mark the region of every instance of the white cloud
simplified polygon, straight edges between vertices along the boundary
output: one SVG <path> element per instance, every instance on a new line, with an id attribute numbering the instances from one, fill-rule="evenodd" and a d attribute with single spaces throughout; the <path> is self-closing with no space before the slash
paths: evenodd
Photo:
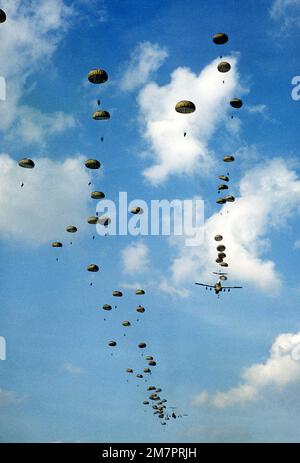
<path id="1" fill-rule="evenodd" d="M 4 390 L 0 388 L 0 407 L 18 403 L 20 400 L 19 398 L 18 400 L 16 393 L 13 391 L 8 390 Z"/>
<path id="2" fill-rule="evenodd" d="M 79 367 L 76 366 L 71 363 L 66 363 L 63 365 L 63 369 L 67 372 L 73 374 L 81 374 L 85 371 Z"/>
<path id="3" fill-rule="evenodd" d="M 183 298 L 188 297 L 189 293 L 189 291 L 183 288 L 179 288 L 171 284 L 170 283 L 166 278 L 162 278 L 161 282 L 159 286 L 159 290 L 175 298 L 181 297 Z"/>
<path id="4" fill-rule="evenodd" d="M 18 136 L 28 143 L 43 143 L 46 137 L 58 133 L 73 126 L 75 122 L 72 116 L 59 112 L 45 115 L 40 111 L 22 104 L 22 99 L 28 90 L 27 86 L 28 78 L 35 82 L 35 73 L 48 65 L 70 23 L 72 9 L 61 0 L 42 0 L 38 2 L 28 1 L 25 7 L 20 0 L 5 0 L 2 5 L 7 14 L 7 20 L 0 29 L 1 52 L 0 73 L 6 80 L 6 101 L 0 103 L 0 130 L 9 138 Z M 61 124 L 64 117 L 67 125 Z"/>
<path id="5" fill-rule="evenodd" d="M 161 47 L 157 44 L 149 42 L 143 42 L 138 44 L 133 51 L 129 62 L 127 65 L 127 69 L 124 74 L 120 84 L 121 89 L 125 91 L 131 91 L 145 84 L 150 78 L 152 73 L 156 72 L 163 63 L 168 55 L 167 49 Z"/>
<path id="6" fill-rule="evenodd" d="M 124 272 L 131 275 L 138 273 L 142 273 L 148 270 L 149 264 L 149 250 L 147 246 L 142 242 L 133 242 L 123 249 L 121 253 L 123 269 Z"/>
<path id="7" fill-rule="evenodd" d="M 202 405 L 207 404 L 217 408 L 224 408 L 235 405 L 242 405 L 262 398 L 269 388 L 276 391 L 282 391 L 290 385 L 300 382 L 300 332 L 295 334 L 289 333 L 280 334 L 275 340 L 270 350 L 269 358 L 263 363 L 255 364 L 245 369 L 242 375 L 243 382 L 239 386 L 232 388 L 225 392 L 217 392 L 210 395 L 206 390 L 194 397 L 193 402 L 196 405 Z"/>
<path id="8" fill-rule="evenodd" d="M 138 101 L 142 124 L 142 133 L 149 145 L 150 155 L 155 163 L 144 171 L 144 176 L 155 185 L 163 182 L 171 175 L 182 175 L 203 174 L 207 173 L 213 163 L 213 157 L 207 146 L 218 126 L 222 126 L 234 134 L 239 128 L 238 117 L 228 122 L 229 101 L 232 96 L 240 96 L 244 92 L 239 85 L 239 76 L 236 68 L 237 60 L 235 56 L 223 58 L 231 63 L 232 69 L 226 75 L 219 73 L 217 69 L 218 59 L 207 65 L 199 75 L 194 74 L 190 69 L 181 67 L 176 69 L 171 75 L 170 83 L 160 86 L 152 81 L 139 92 Z M 175 104 L 181 100 L 192 100 L 195 104 L 197 109 L 194 113 L 186 115 L 178 114 L 175 110 Z M 187 132 L 186 138 L 183 133 Z M 221 83 L 225 79 L 225 84 Z"/>
<path id="9" fill-rule="evenodd" d="M 90 189 L 88 185 L 90 178 L 84 163 L 84 158 L 80 157 L 63 161 L 54 161 L 47 158 L 34 159 L 36 164 L 34 169 L 22 169 L 8 154 L 0 154 L 0 237 L 7 239 L 14 239 L 33 244 L 39 244 L 55 240 L 66 240 L 65 226 L 72 224 L 78 226 L 79 233 L 86 229 L 86 217 L 90 215 L 89 200 Z M 24 187 L 20 188 L 23 181 Z"/>
<path id="10" fill-rule="evenodd" d="M 285 30 L 294 26 L 300 26 L 300 0 L 274 0 L 270 9 L 270 15 L 272 19 L 276 20 L 280 20 L 282 25 L 282 29 Z"/>
<path id="11" fill-rule="evenodd" d="M 272 293 L 280 289 L 281 281 L 273 261 L 262 256 L 270 247 L 270 242 L 265 238 L 272 227 L 278 229 L 286 224 L 287 220 L 299 211 L 300 189 L 300 181 L 294 171 L 288 168 L 285 159 L 274 159 L 247 171 L 239 184 L 240 193 L 236 197 L 235 203 L 221 208 L 222 214 L 216 213 L 207 219 L 204 226 L 205 241 L 202 247 L 184 247 L 184 240 L 172 238 L 171 243 L 177 246 L 179 251 L 172 263 L 171 268 L 173 284 L 177 286 L 186 282 L 203 280 L 208 283 L 210 282 L 211 274 L 216 268 L 215 260 L 217 256 L 216 243 L 213 238 L 217 233 L 223 235 L 229 267 L 230 277 L 239 281 L 254 285 L 260 289 Z M 229 214 L 225 212 L 228 206 Z"/>
<path id="12" fill-rule="evenodd" d="M 300 239 L 299 239 L 295 241 L 294 244 L 294 248 L 296 249 L 300 249 Z"/>

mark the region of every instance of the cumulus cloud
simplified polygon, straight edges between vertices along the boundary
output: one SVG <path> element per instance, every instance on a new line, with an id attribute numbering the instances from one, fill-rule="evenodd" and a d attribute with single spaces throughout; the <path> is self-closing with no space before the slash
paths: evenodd
<path id="1" fill-rule="evenodd" d="M 137 273 L 143 273 L 148 269 L 149 265 L 149 249 L 145 243 L 141 242 L 133 242 L 123 249 L 121 253 L 123 269 L 125 273 L 132 275 Z"/>
<path id="2" fill-rule="evenodd" d="M 260 289 L 272 293 L 280 288 L 281 282 L 279 273 L 275 270 L 275 263 L 270 259 L 264 258 L 264 254 L 270 247 L 270 243 L 266 237 L 272 227 L 277 229 L 284 226 L 289 218 L 299 211 L 300 189 L 300 181 L 295 172 L 289 168 L 284 160 L 279 158 L 267 162 L 247 171 L 239 186 L 239 193 L 236 197 L 235 203 L 223 206 L 221 210 L 222 214 L 216 213 L 207 219 L 204 225 L 204 233 L 206 237 L 204 244 L 198 247 L 185 247 L 183 239 L 178 240 L 172 238 L 173 245 L 177 246 L 179 251 L 171 265 L 172 279 L 176 285 L 191 281 L 207 280 L 209 275 L 215 270 L 216 244 L 213 238 L 218 233 L 223 235 L 227 255 L 226 260 L 229 265 L 231 278 L 254 285 Z M 225 213 L 228 208 L 229 214 Z"/>
<path id="3" fill-rule="evenodd" d="M 22 104 L 22 98 L 29 90 L 27 86 L 28 78 L 34 79 L 34 73 L 44 68 L 50 61 L 62 37 L 69 25 L 72 9 L 65 4 L 63 0 L 42 0 L 38 2 L 29 1 L 25 4 L 20 0 L 7 0 L 3 2 L 3 7 L 7 14 L 7 20 L 0 29 L 1 51 L 0 73 L 6 80 L 6 101 L 1 102 L 0 109 L 0 130 L 4 132 L 5 136 L 12 137 L 20 136 L 26 143 L 39 143 L 43 144 L 46 137 L 60 132 L 74 126 L 75 122 L 72 116 L 59 112 L 45 115 L 39 110 Z M 64 117 L 67 125 L 61 124 Z"/>
<path id="4" fill-rule="evenodd" d="M 63 365 L 63 369 L 68 373 L 73 374 L 82 374 L 84 372 L 80 367 L 76 366 L 71 363 L 66 363 Z"/>
<path id="5" fill-rule="evenodd" d="M 89 175 L 84 167 L 83 158 L 79 157 L 61 162 L 43 158 L 36 160 L 36 165 L 34 169 L 22 169 L 8 154 L 0 154 L 0 237 L 6 239 L 13 239 L 34 244 L 39 244 L 58 239 L 63 239 L 65 235 L 65 226 L 72 224 L 77 225 L 80 231 L 84 230 L 86 226 L 86 218 L 89 213 L 88 199 L 90 194 L 88 184 L 90 179 Z M 20 186 L 23 181 L 24 187 Z"/>
<path id="6" fill-rule="evenodd" d="M 289 333 L 280 334 L 275 340 L 270 350 L 269 358 L 263 363 L 257 363 L 245 369 L 242 375 L 242 382 L 239 386 L 232 388 L 227 391 L 210 394 L 206 390 L 194 397 L 193 402 L 196 405 L 202 405 L 206 404 L 218 408 L 224 408 L 235 405 L 242 405 L 262 398 L 268 389 L 272 388 L 273 391 L 281 391 L 289 386 L 300 382 L 300 332 L 295 334 Z"/>
<path id="7" fill-rule="evenodd" d="M 125 91 L 132 91 L 146 83 L 154 72 L 156 72 L 163 63 L 168 55 L 167 50 L 157 44 L 149 42 L 143 42 L 138 44 L 133 51 L 129 62 L 120 84 L 121 89 Z"/>
<path id="8" fill-rule="evenodd" d="M 198 174 L 206 174 L 213 163 L 213 156 L 209 149 L 208 144 L 217 128 L 221 125 L 231 132 L 236 132 L 239 126 L 237 117 L 228 124 L 229 99 L 237 94 L 241 96 L 244 90 L 239 85 L 239 76 L 237 70 L 237 60 L 235 56 L 223 58 L 230 62 L 232 67 L 230 72 L 225 75 L 218 72 L 217 67 L 219 60 L 215 60 L 209 64 L 197 75 L 187 68 L 179 67 L 173 72 L 169 84 L 160 86 L 152 81 L 139 92 L 138 101 L 141 118 L 143 135 L 148 143 L 150 150 L 149 157 L 153 158 L 154 163 L 143 172 L 146 179 L 155 185 L 162 183 L 171 175 L 192 175 L 196 170 Z M 194 113 L 186 115 L 178 114 L 175 110 L 175 103 L 181 100 L 192 100 L 195 104 L 197 109 Z M 221 84 L 225 78 L 226 84 Z M 186 138 L 183 133 L 187 132 Z"/>

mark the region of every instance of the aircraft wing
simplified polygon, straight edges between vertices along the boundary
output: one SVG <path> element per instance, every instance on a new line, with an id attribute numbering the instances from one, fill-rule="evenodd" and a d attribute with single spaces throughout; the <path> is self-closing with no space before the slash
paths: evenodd
<path id="1" fill-rule="evenodd" d="M 244 288 L 240 286 L 232 286 L 234 287 L 226 286 L 222 286 L 222 289 L 240 289 Z"/>
<path id="2" fill-rule="evenodd" d="M 194 284 L 199 285 L 206 287 L 215 288 L 215 286 L 210 285 L 196 282 L 196 283 Z"/>

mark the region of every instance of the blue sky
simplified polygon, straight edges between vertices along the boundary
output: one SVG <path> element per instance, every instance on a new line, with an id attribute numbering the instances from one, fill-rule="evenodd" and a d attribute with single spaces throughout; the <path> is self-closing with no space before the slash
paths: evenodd
<path id="1" fill-rule="evenodd" d="M 125 1 L 8 0 L 1 2 L 8 20 L 0 26 L 1 49 L 0 74 L 7 81 L 6 101 L 0 101 L 0 281 L 0 333 L 7 341 L 7 359 L 0 362 L 0 442 L 298 442 L 300 410 L 297 399 L 300 380 L 299 342 L 300 338 L 298 263 L 300 250 L 299 221 L 300 183 L 298 153 L 298 119 L 300 103 L 292 99 L 291 79 L 299 74 L 300 0 L 249 1 L 246 5 L 233 1 Z M 203 199 L 205 206 L 204 242 L 198 247 L 187 247 L 183 238 L 160 236 L 98 236 L 85 219 L 95 213 L 96 202 L 89 197 L 91 188 L 105 191 L 106 197 L 117 202 L 119 192 L 126 191 L 130 200 Z M 213 282 L 212 271 L 216 271 L 214 235 L 220 231 L 226 239 L 230 283 L 243 285 L 243 290 L 216 296 L 194 285 L 195 281 Z M 161 388 L 170 405 L 187 416 L 162 425 L 143 404 L 149 383 Z M 216 199 L 217 176 L 224 173 L 223 155 L 234 154 L 236 161 L 230 169 L 232 190 L 237 199 L 222 217 Z M 144 355 L 154 355 L 157 364 L 147 381 L 125 376 L 128 366 L 140 373 L 146 365 L 137 344 L 142 341 L 148 343 Z M 110 78 L 103 86 L 93 86 L 86 80 L 90 68 L 105 68 Z M 187 117 L 175 113 L 174 106 L 179 99 L 194 100 L 197 110 Z M 110 121 L 96 122 L 90 116 L 97 108 L 97 98 L 111 115 Z M 231 63 L 233 69 L 223 78 L 216 69 L 221 54 Z M 109 314 L 100 309 L 104 303 L 116 305 L 111 291 L 120 289 L 125 294 Z M 211 41 L 216 32 L 227 32 L 230 41 L 220 48 Z M 25 156 L 36 161 L 33 171 L 23 171 L 16 162 Z M 89 173 L 83 163 L 87 158 L 100 159 L 101 170 Z M 241 97 L 245 105 L 237 112 L 228 105 L 231 97 Z M 85 270 L 89 263 L 99 264 L 100 272 L 92 276 Z M 71 224 L 78 226 L 78 233 L 71 238 L 64 229 Z M 135 308 L 140 302 L 146 309 L 137 322 Z M 106 344 L 113 338 L 119 343 L 113 353 Z M 63 241 L 63 249 L 50 248 L 53 240 Z M 145 289 L 145 296 L 135 296 L 137 286 Z M 123 320 L 133 322 L 124 335 Z"/>

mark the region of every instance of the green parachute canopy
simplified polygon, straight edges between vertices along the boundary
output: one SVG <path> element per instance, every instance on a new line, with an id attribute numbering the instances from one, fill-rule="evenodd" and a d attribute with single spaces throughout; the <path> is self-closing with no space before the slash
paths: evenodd
<path id="1" fill-rule="evenodd" d="M 218 33 L 213 36 L 213 42 L 218 45 L 220 45 L 224 44 L 228 41 L 228 37 L 226 33 Z"/>
<path id="2" fill-rule="evenodd" d="M 98 110 L 93 113 L 92 118 L 95 120 L 106 120 L 110 119 L 110 113 L 108 111 L 104 110 Z"/>
<path id="3" fill-rule="evenodd" d="M 144 313 L 145 312 L 145 308 L 139 305 L 136 309 L 136 311 L 140 313 Z"/>
<path id="4" fill-rule="evenodd" d="M 222 241 L 223 240 L 223 236 L 219 234 L 214 237 L 215 241 Z"/>
<path id="5" fill-rule="evenodd" d="M 146 348 L 146 343 L 142 342 L 138 344 L 138 347 L 141 348 Z"/>
<path id="6" fill-rule="evenodd" d="M 90 169 L 99 169 L 101 165 L 99 161 L 95 159 L 89 159 L 85 162 L 85 166 Z"/>
<path id="7" fill-rule="evenodd" d="M 53 242 L 52 245 L 52 247 L 57 248 L 61 248 L 63 246 L 61 242 Z"/>
<path id="8" fill-rule="evenodd" d="M 242 107 L 243 103 L 241 99 L 237 98 L 234 98 L 230 100 L 230 104 L 233 108 L 238 109 Z"/>
<path id="9" fill-rule="evenodd" d="M 18 163 L 19 166 L 23 168 L 31 169 L 34 168 L 35 164 L 31 159 L 25 158 L 23 159 L 21 159 Z"/>
<path id="10" fill-rule="evenodd" d="M 226 62 L 227 61 L 223 61 L 219 63 L 217 67 L 218 71 L 222 73 L 227 73 L 231 68 L 231 67 L 230 63 Z"/>
<path id="11" fill-rule="evenodd" d="M 188 114 L 193 113 L 196 109 L 196 107 L 194 103 L 190 101 L 186 100 L 182 100 L 177 103 L 175 107 L 176 112 L 183 114 Z"/>
<path id="12" fill-rule="evenodd" d="M 91 198 L 99 200 L 105 198 L 105 194 L 103 192 L 97 191 L 93 191 L 91 194 Z"/>
<path id="13" fill-rule="evenodd" d="M 87 270 L 90 272 L 98 272 L 99 270 L 99 269 L 98 265 L 94 264 L 90 264 L 89 266 L 88 264 Z"/>
<path id="14" fill-rule="evenodd" d="M 104 308 L 102 309 L 108 311 L 112 310 L 112 309 L 111 305 L 107 304 L 104 304 L 102 308 Z"/>
<path id="15" fill-rule="evenodd" d="M 145 291 L 141 289 L 137 289 L 135 292 L 136 295 L 144 295 L 145 293 Z"/>
<path id="16" fill-rule="evenodd" d="M 224 162 L 234 162 L 235 160 L 236 159 L 232 156 L 225 156 L 223 159 Z"/>
<path id="17" fill-rule="evenodd" d="M 102 69 L 92 69 L 88 74 L 88 79 L 91 83 L 96 84 L 100 84 L 105 83 L 108 79 L 108 75 L 106 71 Z"/>
<path id="18" fill-rule="evenodd" d="M 123 295 L 124 294 L 120 291 L 117 290 L 113 291 L 112 295 L 115 297 L 122 297 Z"/>
<path id="19" fill-rule="evenodd" d="M 70 233 L 76 233 L 77 231 L 77 227 L 73 225 L 70 225 L 66 227 L 66 231 Z"/>

